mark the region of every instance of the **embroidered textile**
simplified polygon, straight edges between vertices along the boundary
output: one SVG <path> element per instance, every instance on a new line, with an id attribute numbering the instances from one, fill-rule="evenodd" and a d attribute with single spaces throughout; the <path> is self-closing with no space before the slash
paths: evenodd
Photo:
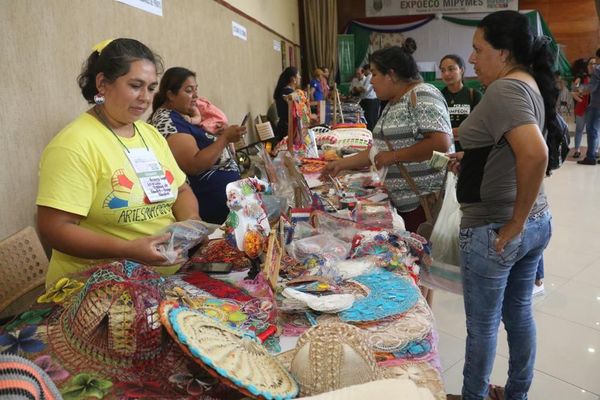
<path id="1" fill-rule="evenodd" d="M 374 272 L 356 277 L 354 280 L 366 286 L 370 291 L 368 296 L 364 298 L 356 300 L 351 308 L 340 313 L 340 317 L 343 321 L 350 322 L 362 322 L 378 320 L 395 315 L 404 313 L 415 305 L 419 298 L 420 294 L 416 286 L 412 281 L 390 272 L 383 270 L 376 270 Z"/>

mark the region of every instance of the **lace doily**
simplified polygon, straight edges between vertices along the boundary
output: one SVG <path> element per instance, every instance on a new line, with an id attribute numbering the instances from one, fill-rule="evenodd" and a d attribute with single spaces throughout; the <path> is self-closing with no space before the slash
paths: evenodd
<path id="1" fill-rule="evenodd" d="M 361 324 L 359 327 L 367 332 L 368 341 L 370 346 L 376 351 L 394 352 L 400 350 L 412 341 L 423 339 L 430 332 L 433 327 L 434 320 L 431 310 L 427 305 L 424 299 L 420 298 L 417 302 L 414 307 L 404 314 L 396 317 L 392 317 L 370 324 Z"/>
<path id="2" fill-rule="evenodd" d="M 354 278 L 354 280 L 367 287 L 370 291 L 369 295 L 364 298 L 356 300 L 351 308 L 340 313 L 340 318 L 346 322 L 361 322 L 374 321 L 404 313 L 415 305 L 421 295 L 412 281 L 396 274 L 383 270 L 376 270 L 376 271 Z"/>

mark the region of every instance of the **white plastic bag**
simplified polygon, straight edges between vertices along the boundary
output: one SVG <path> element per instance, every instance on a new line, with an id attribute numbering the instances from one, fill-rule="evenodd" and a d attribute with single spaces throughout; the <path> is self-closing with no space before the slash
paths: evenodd
<path id="1" fill-rule="evenodd" d="M 431 244 L 431 253 L 433 260 L 431 266 L 422 268 L 420 277 L 423 285 L 432 288 L 441 289 L 462 295 L 462 279 L 460 265 L 460 253 L 459 244 L 460 222 L 462 217 L 462 213 L 456 195 L 456 176 L 450 172 L 447 177 L 445 191 L 444 200 L 432 232 L 430 240 Z"/>
<path id="2" fill-rule="evenodd" d="M 294 241 L 290 245 L 286 246 L 288 253 L 297 260 L 303 263 L 308 257 L 316 255 L 321 256 L 327 262 L 332 262 L 346 259 L 351 247 L 351 243 L 340 240 L 328 234 L 321 234 Z"/>
<path id="3" fill-rule="evenodd" d="M 158 248 L 159 252 L 172 264 L 179 258 L 187 259 L 187 251 L 196 245 L 207 239 L 209 235 L 213 233 L 220 226 L 197 220 L 187 220 L 174 223 L 168 226 L 163 233 L 171 233 L 171 237 L 167 243 L 161 244 Z"/>

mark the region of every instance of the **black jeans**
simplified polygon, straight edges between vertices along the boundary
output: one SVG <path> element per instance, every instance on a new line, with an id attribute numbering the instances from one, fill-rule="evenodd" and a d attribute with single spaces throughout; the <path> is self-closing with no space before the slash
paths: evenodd
<path id="1" fill-rule="evenodd" d="M 379 118 L 379 108 L 380 104 L 379 99 L 375 98 L 376 99 L 365 99 L 361 100 L 359 104 L 363 108 L 366 120 L 367 120 L 367 128 L 372 132 Z"/>

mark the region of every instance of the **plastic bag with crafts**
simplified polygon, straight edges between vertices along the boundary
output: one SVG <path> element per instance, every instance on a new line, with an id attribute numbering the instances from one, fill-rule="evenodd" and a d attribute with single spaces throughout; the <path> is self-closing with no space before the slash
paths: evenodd
<path id="1" fill-rule="evenodd" d="M 321 258 L 326 262 L 336 261 L 346 259 L 351 247 L 351 243 L 343 241 L 329 235 L 323 234 L 318 235 L 291 242 L 291 244 L 286 247 L 290 255 L 302 262 L 312 256 L 317 256 Z"/>
<path id="2" fill-rule="evenodd" d="M 308 223 L 304 221 L 299 221 L 294 225 L 293 236 L 293 240 L 300 240 L 309 237 L 317 235 L 319 232 Z"/>
<path id="3" fill-rule="evenodd" d="M 444 200 L 438 217 L 433 229 L 430 240 L 431 244 L 431 255 L 433 260 L 430 266 L 426 267 L 421 270 L 421 279 L 424 285 L 428 287 L 446 290 L 458 294 L 462 294 L 462 281 L 460 265 L 459 233 L 462 214 L 456 195 L 456 178 L 454 174 L 448 174 L 446 185 Z"/>
<path id="4" fill-rule="evenodd" d="M 210 235 L 220 226 L 197 220 L 187 220 L 174 223 L 168 226 L 163 233 L 171 233 L 170 239 L 165 243 L 159 246 L 158 249 L 170 263 L 174 263 L 179 258 L 187 258 L 187 253 L 191 248 L 208 239 L 209 234 Z"/>
<path id="5" fill-rule="evenodd" d="M 359 201 L 354 211 L 354 215 L 356 222 L 364 226 L 383 229 L 393 229 L 393 213 L 394 211 L 389 201 L 381 202 L 365 202 Z"/>
<path id="6" fill-rule="evenodd" d="M 282 152 L 277 155 L 273 160 L 273 164 L 277 177 L 277 182 L 272 184 L 273 191 L 274 195 L 281 197 L 286 197 L 288 204 L 294 204 L 295 197 L 294 190 L 290 177 L 284 162 L 284 153 Z"/>
<path id="7" fill-rule="evenodd" d="M 368 228 L 361 225 L 352 220 L 338 217 L 320 210 L 316 210 L 311 213 L 311 222 L 320 234 L 328 234 L 344 241 L 351 242 L 355 235 L 359 232 Z"/>
<path id="8" fill-rule="evenodd" d="M 274 225 L 278 222 L 281 215 L 285 215 L 288 207 L 288 202 L 286 197 L 284 197 L 273 195 L 262 195 L 262 199 L 263 205 L 266 211 L 267 217 L 270 223 L 270 224 Z"/>

